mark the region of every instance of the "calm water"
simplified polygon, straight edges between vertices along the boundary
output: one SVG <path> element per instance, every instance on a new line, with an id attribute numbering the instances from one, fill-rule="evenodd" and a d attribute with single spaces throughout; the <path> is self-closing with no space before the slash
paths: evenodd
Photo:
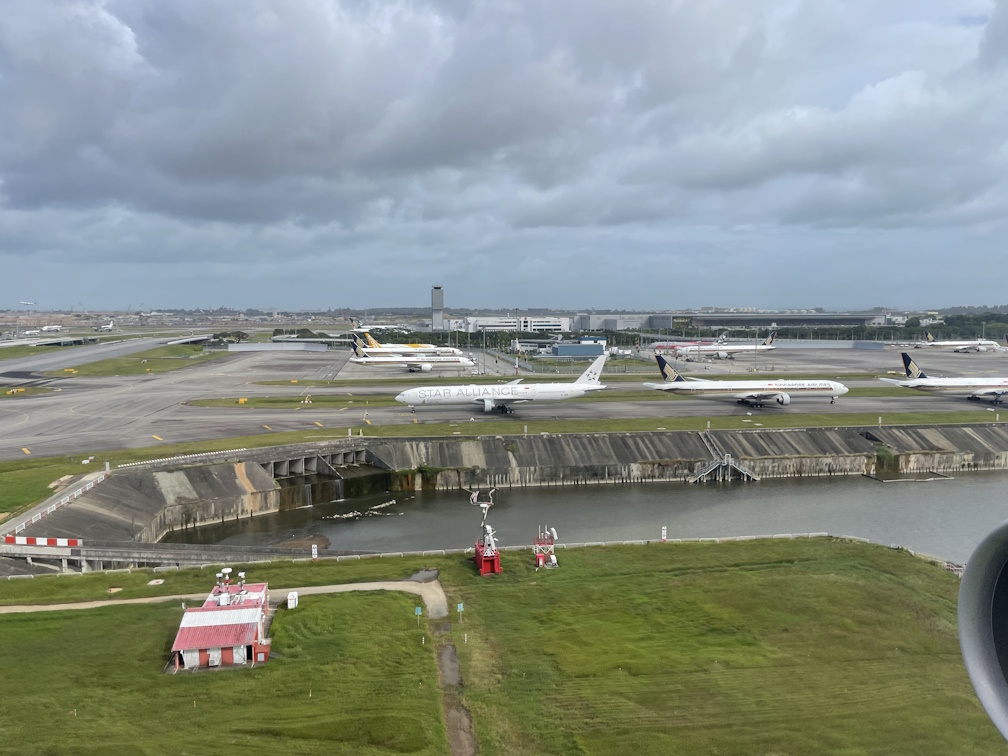
<path id="1" fill-rule="evenodd" d="M 773 481 L 745 484 L 693 486 L 685 484 L 554 489 L 500 490 L 489 518 L 502 545 L 531 543 L 541 523 L 556 527 L 561 541 L 572 542 L 660 538 L 662 525 L 668 526 L 668 538 L 816 532 L 859 536 L 882 544 L 897 544 L 962 563 L 988 531 L 1008 517 L 1007 475 L 1003 473 L 977 473 L 947 481 L 880 483 L 865 478 Z M 292 536 L 312 535 L 328 537 L 330 549 L 394 551 L 470 547 L 478 536 L 482 511 L 469 505 L 464 491 L 387 495 L 290 511 L 174 535 L 173 540 L 270 545 Z M 363 513 L 346 519 L 326 519 L 352 511 Z M 371 509 L 394 499 L 391 506 Z"/>

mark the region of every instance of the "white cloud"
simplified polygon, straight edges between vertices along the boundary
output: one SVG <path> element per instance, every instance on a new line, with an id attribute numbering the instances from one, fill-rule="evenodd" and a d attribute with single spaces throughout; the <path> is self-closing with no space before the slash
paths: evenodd
<path id="1" fill-rule="evenodd" d="M 221 289 L 218 282 L 163 276 L 165 260 L 239 272 L 225 279 L 265 301 L 295 306 L 306 283 L 284 267 L 387 277 L 381 289 L 319 285 L 318 297 L 349 304 L 423 300 L 427 277 L 465 291 L 468 306 L 487 301 L 486 280 L 505 304 L 527 294 L 558 306 L 675 306 L 756 296 L 749 304 L 794 305 L 794 291 L 854 306 L 883 302 L 859 290 L 835 294 L 836 277 L 801 265 L 810 246 L 859 265 L 961 239 L 981 258 L 1003 242 L 1008 132 L 1008 4 L 969 0 L 959 3 L 816 0 L 681 2 L 558 0 L 554 2 L 365 2 L 252 0 L 238 5 L 220 0 L 25 3 L 0 22 L 0 239 L 3 259 L 30 278 L 54 260 L 87 261 L 82 273 L 101 296 L 115 297 L 115 281 L 144 281 L 157 266 L 163 306 Z M 998 298 L 966 270 L 920 281 L 919 304 Z M 746 285 L 746 276 L 759 276 L 759 290 Z"/>

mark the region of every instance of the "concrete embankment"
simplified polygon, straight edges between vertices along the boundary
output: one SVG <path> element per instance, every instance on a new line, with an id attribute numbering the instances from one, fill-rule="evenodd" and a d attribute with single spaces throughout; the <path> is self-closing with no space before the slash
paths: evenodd
<path id="1" fill-rule="evenodd" d="M 758 479 L 937 471 L 946 474 L 975 470 L 1008 469 L 1008 427 L 993 424 L 965 426 L 924 426 L 879 428 L 759 429 L 740 431 L 628 433 L 408 439 L 348 438 L 327 443 L 236 451 L 234 459 L 200 465 L 189 457 L 118 471 L 87 494 L 24 530 L 21 534 L 117 541 L 156 542 L 171 530 L 272 512 L 324 501 L 329 489 L 350 497 L 372 490 L 485 488 L 686 481 L 726 459 Z M 303 482 L 307 476 L 338 480 L 339 487 Z"/>
<path id="2" fill-rule="evenodd" d="M 963 426 L 908 426 L 873 428 L 836 428 L 654 433 L 419 439 L 376 440 L 367 446 L 368 462 L 400 474 L 406 487 L 456 488 L 573 485 L 595 483 L 634 483 L 688 480 L 713 459 L 728 455 L 759 478 L 787 478 L 844 475 L 874 475 L 881 472 L 916 474 L 933 471 L 948 474 L 977 470 L 1008 470 L 1008 425 L 992 424 Z"/>
<path id="3" fill-rule="evenodd" d="M 187 467 L 173 470 L 155 470 L 137 469 L 118 472 L 76 501 L 41 521 L 37 527 L 48 535 L 90 538 L 104 540 L 155 543 L 170 530 L 275 511 L 280 507 L 280 490 L 275 480 L 258 464 L 240 462 Z"/>
<path id="4" fill-rule="evenodd" d="M 369 444 L 369 462 L 393 471 L 416 471 L 414 476 L 403 481 L 408 485 L 448 489 L 462 487 L 568 485 L 595 483 L 628 483 L 687 480 L 714 458 L 728 455 L 744 464 L 759 477 L 790 477 L 862 474 L 874 472 L 875 445 L 853 429 L 799 429 L 785 430 L 689 432 L 571 435 L 546 435 L 522 437 L 486 437 L 459 439 L 403 439 Z"/>

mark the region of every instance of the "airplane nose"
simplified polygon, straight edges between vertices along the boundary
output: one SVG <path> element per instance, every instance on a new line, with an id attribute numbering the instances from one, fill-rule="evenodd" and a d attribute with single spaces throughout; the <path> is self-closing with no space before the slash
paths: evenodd
<path id="1" fill-rule="evenodd" d="M 406 401 L 405 394 L 406 396 L 406 392 L 400 392 L 395 398 L 396 401 L 401 403 Z"/>
<path id="2" fill-rule="evenodd" d="M 839 390 L 840 395 L 843 395 L 849 392 L 849 388 L 844 385 L 841 384 L 840 387 L 840 392 Z"/>

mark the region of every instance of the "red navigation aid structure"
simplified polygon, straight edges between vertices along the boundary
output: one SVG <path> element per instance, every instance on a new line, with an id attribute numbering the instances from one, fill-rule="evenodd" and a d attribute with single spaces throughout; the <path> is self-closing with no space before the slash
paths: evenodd
<path id="1" fill-rule="evenodd" d="M 481 536 L 475 543 L 475 550 L 474 561 L 480 575 L 495 574 L 501 574 L 500 557 L 495 538 L 495 530 L 486 522 L 488 512 L 493 503 L 492 496 L 496 489 L 491 489 L 486 501 L 479 501 L 479 491 L 470 491 L 470 503 L 475 506 L 479 506 L 483 511 L 483 518 L 481 528 Z"/>
<path id="2" fill-rule="evenodd" d="M 533 543 L 533 549 L 535 560 L 535 565 L 537 569 L 541 567 L 550 568 L 558 567 L 554 549 L 554 545 L 557 539 L 556 529 L 543 525 Z"/>

